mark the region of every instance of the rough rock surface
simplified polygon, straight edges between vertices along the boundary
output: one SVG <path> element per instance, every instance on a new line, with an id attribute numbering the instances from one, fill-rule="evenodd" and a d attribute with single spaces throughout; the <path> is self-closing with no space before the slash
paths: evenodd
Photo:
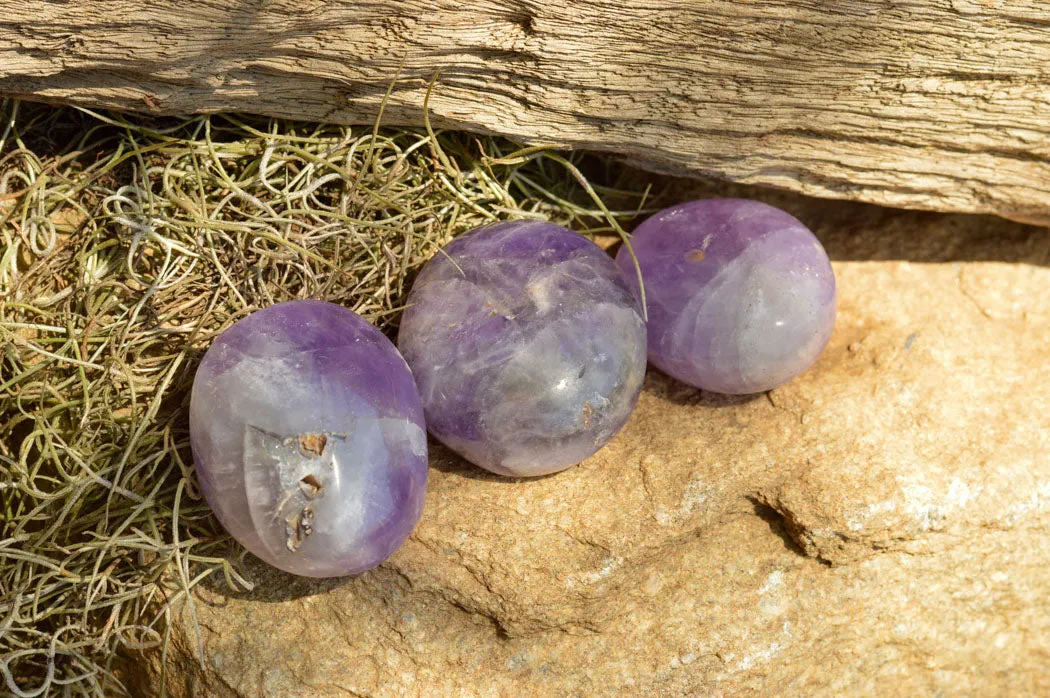
<path id="1" fill-rule="evenodd" d="M 767 197 L 813 227 L 835 261 L 840 297 L 838 325 L 827 351 L 811 371 L 781 389 L 749 399 L 702 394 L 651 371 L 638 408 L 625 429 L 598 455 L 563 473 L 526 482 L 490 476 L 435 447 L 430 488 L 421 524 L 402 549 L 379 569 L 342 582 L 317 583 L 251 565 L 256 591 L 233 598 L 217 586 L 203 587 L 177 620 L 167 662 L 168 688 L 176 696 L 621 696 L 1050 695 L 1050 261 L 1047 231 L 985 218 L 901 212 L 854 204 L 833 204 L 784 195 Z M 132 677 L 144 694 L 155 695 L 160 658 L 153 654 Z"/>

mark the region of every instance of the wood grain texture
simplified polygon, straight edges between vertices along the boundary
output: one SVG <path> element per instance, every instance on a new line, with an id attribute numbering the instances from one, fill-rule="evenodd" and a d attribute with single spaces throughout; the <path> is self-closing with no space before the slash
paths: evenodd
<path id="1" fill-rule="evenodd" d="M 475 2 L 403 0 L 22 0 L 6 4 L 0 20 L 0 92 L 31 99 L 168 114 L 233 110 L 344 123 L 371 123 L 390 81 L 403 66 L 384 119 L 389 124 L 420 124 L 427 82 L 438 68 L 443 76 L 429 106 L 436 125 L 501 133 L 523 141 L 616 152 L 654 169 L 775 186 L 815 195 L 934 210 L 995 213 L 1016 220 L 1050 224 L 1050 2 L 1043 0 L 485 0 Z"/>

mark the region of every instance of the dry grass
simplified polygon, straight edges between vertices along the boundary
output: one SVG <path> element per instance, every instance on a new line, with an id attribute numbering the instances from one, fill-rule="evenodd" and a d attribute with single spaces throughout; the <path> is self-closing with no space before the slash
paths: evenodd
<path id="1" fill-rule="evenodd" d="M 389 331 L 396 321 L 399 301 L 414 271 L 455 234 L 496 218 L 539 217 L 593 233 L 608 232 L 642 205 L 640 188 L 616 189 L 616 167 L 468 134 L 321 125 L 227 116 L 156 120 L 4 102 L 0 112 L 0 501 L 0 688 L 19 696 L 120 694 L 123 690 L 112 670 L 117 653 L 164 647 L 167 608 L 206 576 L 220 574 L 231 587 L 250 586 L 238 573 L 237 549 L 217 526 L 196 488 L 189 458 L 186 410 L 196 362 L 215 334 L 259 307 L 294 298 L 324 298 L 350 307 Z M 604 185 L 588 189 L 580 169 Z"/>

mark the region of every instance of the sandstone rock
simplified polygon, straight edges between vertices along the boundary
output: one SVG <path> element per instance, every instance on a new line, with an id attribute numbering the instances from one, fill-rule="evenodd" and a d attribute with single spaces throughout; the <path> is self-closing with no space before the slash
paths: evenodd
<path id="1" fill-rule="evenodd" d="M 624 431 L 598 455 L 563 474 L 517 482 L 487 475 L 435 446 L 427 505 L 420 526 L 402 549 L 380 568 L 350 580 L 318 583 L 250 565 L 257 590 L 240 596 L 206 585 L 177 616 L 166 665 L 168 689 L 175 696 L 447 696 L 1050 695 L 1050 241 L 1045 231 L 986 218 L 902 212 L 781 195 L 763 196 L 809 223 L 826 244 L 840 282 L 840 316 L 831 344 L 813 370 L 783 388 L 752 398 L 726 398 L 693 390 L 651 371 L 637 410 Z M 151 654 L 131 675 L 142 694 L 156 694 L 161 658 Z"/>

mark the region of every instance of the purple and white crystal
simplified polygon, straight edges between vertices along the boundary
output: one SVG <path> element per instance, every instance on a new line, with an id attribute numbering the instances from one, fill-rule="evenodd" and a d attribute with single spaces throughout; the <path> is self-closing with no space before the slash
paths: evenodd
<path id="1" fill-rule="evenodd" d="M 338 305 L 317 301 L 291 301 L 257 311 L 226 330 L 208 350 L 197 371 L 192 389 L 190 420 L 192 449 L 202 492 L 223 526 L 254 555 L 283 570 L 303 576 L 330 577 L 357 573 L 381 563 L 403 542 L 421 516 L 427 477 L 427 449 L 421 404 L 411 373 L 391 342 L 361 317 Z"/>
<path id="2" fill-rule="evenodd" d="M 807 370 L 816 361 L 830 338 L 836 313 L 836 285 L 830 262 L 818 240 L 802 223 L 785 212 L 758 201 L 735 199 L 708 199 L 673 206 L 644 221 L 630 239 L 644 280 L 648 319 L 648 349 L 650 362 L 671 376 L 702 389 L 731 394 L 755 393 L 775 388 Z M 635 266 L 626 248 L 621 248 L 615 260 L 637 293 L 638 287 Z"/>
<path id="3" fill-rule="evenodd" d="M 535 221 L 513 221 L 482 227 L 451 242 L 425 266 L 411 290 L 397 341 L 417 380 L 429 430 L 434 436 L 472 462 L 491 471 L 509 476 L 534 476 L 560 471 L 594 454 L 623 426 L 636 402 L 645 374 L 645 329 L 638 304 L 610 257 L 591 241 L 561 226 Z"/>

